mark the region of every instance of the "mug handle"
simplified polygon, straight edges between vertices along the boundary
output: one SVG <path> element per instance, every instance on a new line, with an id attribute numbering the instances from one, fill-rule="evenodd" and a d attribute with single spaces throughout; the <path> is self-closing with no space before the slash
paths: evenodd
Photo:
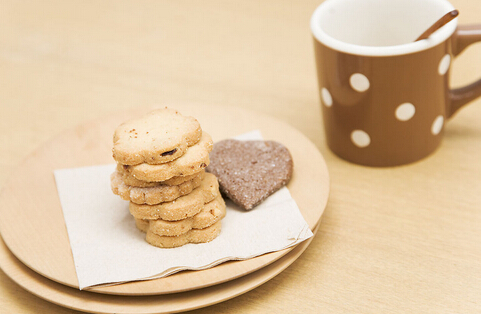
<path id="1" fill-rule="evenodd" d="M 475 25 L 466 25 L 458 26 L 453 37 L 453 54 L 455 57 L 461 53 L 465 48 L 474 43 L 481 41 L 481 24 L 477 24 Z M 448 114 L 448 118 L 452 116 L 456 111 L 468 103 L 481 95 L 481 78 L 473 83 L 463 87 L 451 90 L 450 93 L 451 102 L 450 111 Z"/>

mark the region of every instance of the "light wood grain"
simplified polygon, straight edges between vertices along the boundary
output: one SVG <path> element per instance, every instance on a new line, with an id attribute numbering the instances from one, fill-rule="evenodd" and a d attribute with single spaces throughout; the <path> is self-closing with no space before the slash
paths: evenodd
<path id="1" fill-rule="evenodd" d="M 348 164 L 331 154 L 325 144 L 321 121 L 311 38 L 308 21 L 313 10 L 322 1 L 128 1 L 46 1 L 5 1 L 1 3 L 0 18 L 0 184 L 4 184 L 15 167 L 36 148 L 53 136 L 80 123 L 127 109 L 159 103 L 192 101 L 250 108 L 288 122 L 314 142 L 325 158 L 331 174 L 331 195 L 320 230 L 309 247 L 293 265 L 271 280 L 251 292 L 193 313 L 319 313 L 475 313 L 481 311 L 481 230 L 481 163 L 481 99 L 461 110 L 446 126 L 444 142 L 434 155 L 413 165 L 389 169 L 371 169 Z M 0 313 L 77 313 L 44 301 L 25 291 L 0 272 Z M 452 86 L 460 86 L 472 82 L 481 75 L 480 43 L 465 50 L 452 64 Z M 478 0 L 450 0 L 460 14 L 459 23 L 480 23 L 481 9 Z"/>
<path id="2" fill-rule="evenodd" d="M 64 219 L 53 174 L 53 170 L 94 165 L 113 164 L 112 153 L 112 138 L 115 128 L 123 122 L 134 117 L 140 117 L 154 108 L 143 108 L 126 111 L 84 123 L 71 129 L 52 139 L 33 153 L 19 165 L 0 193 L 0 200 L 4 206 L 0 208 L 0 229 L 3 240 L 11 252 L 28 267 L 48 278 L 71 287 L 78 288 L 78 282 Z M 308 225 L 312 229 L 318 224 L 328 200 L 329 190 L 329 174 L 324 159 L 315 146 L 301 133 L 288 124 L 271 117 L 241 108 L 226 107 L 203 104 L 177 103 L 175 108 L 183 114 L 196 117 L 204 130 L 210 134 L 215 142 L 254 130 L 259 130 L 265 139 L 281 142 L 289 149 L 296 168 L 287 186 Z M 178 274 L 157 280 L 133 282 L 121 285 L 88 288 L 90 292 L 130 295 L 146 295 L 172 293 L 186 291 L 221 283 L 244 275 L 268 265 L 289 252 L 291 248 L 245 261 L 232 262 L 207 270 Z"/>

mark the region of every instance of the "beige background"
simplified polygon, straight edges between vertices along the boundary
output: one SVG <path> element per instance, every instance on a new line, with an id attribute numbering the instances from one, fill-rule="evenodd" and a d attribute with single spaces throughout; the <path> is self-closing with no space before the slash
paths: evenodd
<path id="1" fill-rule="evenodd" d="M 228 301 L 193 312 L 206 313 L 324 312 L 329 313 L 471 313 L 481 311 L 481 164 L 481 99 L 461 111 L 447 124 L 445 140 L 433 156 L 410 166 L 387 169 L 373 169 L 353 165 L 339 159 L 327 150 L 322 129 L 309 20 L 311 13 L 320 1 L 102 1 L 1 1 L 0 9 L 0 186 L 4 183 L 22 159 L 52 136 L 82 122 L 130 108 L 155 104 L 193 101 L 250 108 L 286 121 L 301 131 L 315 143 L 327 161 L 331 176 L 331 197 L 318 234 L 304 254 L 289 268 L 269 282 L 250 292 Z M 25 291 L 0 272 L 0 313 L 76 313 L 42 300 Z M 481 76 L 481 45 L 477 44 L 466 51 L 453 63 L 452 82 L 454 86 L 466 84 Z M 481 7 L 477 0 L 451 0 L 460 13 L 459 23 L 481 23 Z"/>

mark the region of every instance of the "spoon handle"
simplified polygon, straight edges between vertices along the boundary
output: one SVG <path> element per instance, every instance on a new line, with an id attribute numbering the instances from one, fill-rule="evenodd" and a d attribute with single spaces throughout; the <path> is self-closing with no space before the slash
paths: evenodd
<path id="1" fill-rule="evenodd" d="M 446 14 L 438 20 L 430 27 L 415 40 L 416 41 L 427 39 L 430 35 L 443 26 L 459 15 L 459 13 L 456 9 L 446 13 Z"/>

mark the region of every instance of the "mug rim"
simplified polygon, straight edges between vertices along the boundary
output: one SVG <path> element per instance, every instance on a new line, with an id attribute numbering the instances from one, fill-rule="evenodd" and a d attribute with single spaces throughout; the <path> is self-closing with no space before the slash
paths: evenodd
<path id="1" fill-rule="evenodd" d="M 438 45 L 448 39 L 454 32 L 456 30 L 458 17 L 454 19 L 432 34 L 429 38 L 414 42 L 404 44 L 388 46 L 367 46 L 348 43 L 337 39 L 327 34 L 320 26 L 318 22 L 320 15 L 334 5 L 335 0 L 326 0 L 317 7 L 311 16 L 310 25 L 311 31 L 313 35 L 318 41 L 331 48 L 338 51 L 355 55 L 372 56 L 387 56 L 402 55 L 422 51 Z M 453 10 L 455 9 L 449 1 L 441 0 L 445 5 Z"/>

